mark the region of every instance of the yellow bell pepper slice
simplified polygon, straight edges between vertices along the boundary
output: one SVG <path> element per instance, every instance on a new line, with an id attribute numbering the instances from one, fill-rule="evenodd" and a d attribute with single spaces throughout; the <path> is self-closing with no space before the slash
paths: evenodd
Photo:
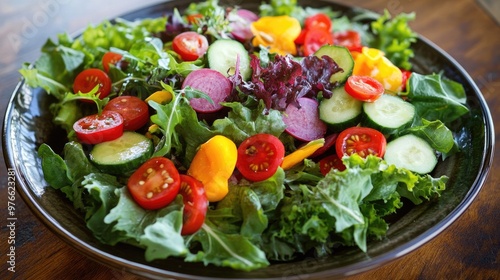
<path id="1" fill-rule="evenodd" d="M 396 92 L 401 90 L 403 78 L 402 71 L 389 60 L 385 56 L 384 52 L 373 48 L 363 47 L 361 53 L 357 53 L 354 57 L 355 63 L 353 71 L 353 75 L 370 76 L 382 83 L 385 89 Z"/>
<path id="2" fill-rule="evenodd" d="M 188 175 L 190 175 L 203 183 L 206 193 L 208 201 L 213 202 L 222 200 L 228 194 L 228 181 L 232 174 L 235 168 L 237 157 L 237 148 L 234 142 L 225 136 L 220 135 L 216 135 L 201 145 L 193 159 L 187 172 Z"/>
<path id="3" fill-rule="evenodd" d="M 250 27 L 254 37 L 251 43 L 256 47 L 261 46 L 268 47 L 270 52 L 282 55 L 290 54 L 293 55 L 297 54 L 297 49 L 294 41 L 301 34 L 301 26 L 299 21 L 295 18 L 285 15 L 281 16 L 265 16 L 252 23 Z"/>
<path id="4" fill-rule="evenodd" d="M 165 104 L 171 101 L 173 97 L 173 94 L 170 92 L 166 90 L 160 90 L 155 92 L 145 99 L 146 102 L 149 102 L 151 100 L 156 102 L 160 104 Z"/>
<path id="5" fill-rule="evenodd" d="M 324 138 L 322 138 L 311 141 L 288 155 L 284 157 L 282 164 L 281 162 L 281 167 L 285 170 L 287 170 L 302 162 L 320 148 L 324 146 L 325 141 Z"/>

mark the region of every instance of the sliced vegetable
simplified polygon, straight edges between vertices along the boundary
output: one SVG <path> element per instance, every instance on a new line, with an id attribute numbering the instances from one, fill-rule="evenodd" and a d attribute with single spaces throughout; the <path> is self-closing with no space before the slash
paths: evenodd
<path id="1" fill-rule="evenodd" d="M 392 134 L 412 124 L 415 117 L 415 107 L 410 103 L 405 101 L 400 97 L 387 94 L 383 94 L 377 101 L 363 104 L 363 125 L 374 128 L 385 134 Z"/>
<path id="2" fill-rule="evenodd" d="M 237 41 L 229 39 L 219 39 L 212 43 L 208 49 L 207 57 L 210 68 L 218 71 L 226 77 L 236 74 L 236 65 L 239 64 L 239 73 L 243 80 L 247 80 L 251 77 L 250 57 L 243 44 Z"/>
<path id="3" fill-rule="evenodd" d="M 106 111 L 114 111 L 118 113 L 123 117 L 124 123 L 124 130 L 128 130 L 133 131 L 137 130 L 144 126 L 149 120 L 149 109 L 147 104 L 141 99 L 137 97 L 133 96 L 118 96 L 118 97 L 111 99 L 106 105 L 103 110 Z"/>
<path id="4" fill-rule="evenodd" d="M 73 88 L 74 93 L 79 93 L 77 92 L 86 93 L 91 92 L 98 85 L 98 89 L 96 95 L 98 95 L 100 99 L 107 97 L 111 91 L 111 86 L 112 82 L 108 75 L 103 71 L 99 69 L 95 68 L 90 68 L 84 70 L 77 75 L 74 81 Z"/>
<path id="5" fill-rule="evenodd" d="M 228 181 L 234 170 L 236 165 L 238 152 L 236 146 L 232 140 L 222 135 L 216 135 L 201 145 L 194 157 L 188 169 L 187 174 L 202 182 L 204 186 L 207 198 L 211 202 L 215 202 L 224 198 L 228 192 Z"/>
<path id="6" fill-rule="evenodd" d="M 372 155 L 380 157 L 383 157 L 385 152 L 386 146 L 386 139 L 384 135 L 380 132 L 374 129 L 365 127 L 352 127 L 345 130 L 340 133 L 337 139 L 336 146 L 336 152 L 339 157 L 346 155 L 351 155 L 355 153 L 363 157 L 367 157 L 368 155 Z"/>
<path id="7" fill-rule="evenodd" d="M 242 176 L 251 181 L 261 181 L 267 179 L 273 175 L 274 175 L 283 160 L 285 153 L 284 145 L 275 135 L 261 133 L 252 136 L 243 141 L 238 148 L 238 156 L 236 166 Z"/>
<path id="8" fill-rule="evenodd" d="M 330 152 L 330 150 L 333 146 L 333 150 L 335 149 L 335 145 L 337 137 L 338 137 L 338 133 L 334 133 L 324 137 L 324 145 L 315 151 L 311 156 L 312 158 L 321 156 L 322 155 L 326 153 Z"/>
<path id="9" fill-rule="evenodd" d="M 74 123 L 73 128 L 79 141 L 86 144 L 97 144 L 106 141 L 114 140 L 123 134 L 124 126 L 124 122 L 123 118 L 119 113 L 112 111 L 103 111 L 100 115 L 96 114 L 84 117 Z"/>
<path id="10" fill-rule="evenodd" d="M 121 54 L 113 52 L 107 52 L 103 55 L 102 60 L 102 65 L 105 72 L 109 72 L 110 66 L 111 65 L 115 65 L 120 61 L 122 60 L 123 56 Z"/>
<path id="11" fill-rule="evenodd" d="M 204 69 L 193 70 L 185 79 L 182 85 L 182 88 L 190 87 L 198 90 L 208 95 L 212 102 L 204 98 L 195 98 L 190 100 L 190 104 L 196 112 L 207 113 L 215 112 L 223 108 L 223 107 L 220 103 L 224 101 L 230 94 L 232 90 L 232 84 L 230 80 L 218 71 L 211 69 Z"/>
<path id="12" fill-rule="evenodd" d="M 183 224 L 181 232 L 182 235 L 187 235 L 192 234 L 198 231 L 204 223 L 209 203 L 205 191 L 203 184 L 192 176 L 182 174 L 180 175 L 181 183 L 179 192 L 183 197 L 184 208 L 183 211 Z"/>
<path id="13" fill-rule="evenodd" d="M 346 92 L 353 97 L 359 100 L 366 102 L 373 102 L 379 98 L 384 92 L 384 87 L 380 82 L 373 78 L 369 76 L 365 76 L 351 75 L 347 80 L 344 87 Z"/>
<path id="14" fill-rule="evenodd" d="M 332 27 L 332 23 L 330 17 L 327 15 L 323 13 L 318 13 L 313 15 L 306 18 L 304 22 L 304 25 L 306 30 L 317 29 L 322 29 L 327 31 L 330 32 Z"/>
<path id="15" fill-rule="evenodd" d="M 333 74 L 330 78 L 330 82 L 334 83 L 335 82 L 344 83 L 351 74 L 354 68 L 354 60 L 349 50 L 345 47 L 341 46 L 337 46 L 325 45 L 320 48 L 316 51 L 314 55 L 318 57 L 327 56 L 333 59 L 342 70 L 338 72 Z"/>
<path id="16" fill-rule="evenodd" d="M 435 167 L 437 163 L 437 158 L 435 152 L 429 144 L 424 140 L 412 134 L 408 134 L 395 139 L 388 143 L 384 158 L 388 164 L 393 164 L 399 168 L 404 168 L 417 173 L 424 174 L 431 172 Z"/>
<path id="17" fill-rule="evenodd" d="M 196 32 L 192 31 L 187 31 L 178 35 L 173 39 L 172 43 L 172 47 L 175 52 L 185 61 L 194 61 L 202 57 L 206 53 L 209 46 L 208 41 L 206 37 Z"/>
<path id="18" fill-rule="evenodd" d="M 283 161 L 280 166 L 285 170 L 287 170 L 302 162 L 307 158 L 314 154 L 316 151 L 324 146 L 325 141 L 322 137 L 321 139 L 314 140 L 294 151 L 288 155 L 284 157 Z"/>
<path id="19" fill-rule="evenodd" d="M 163 157 L 153 157 L 141 165 L 130 177 L 127 184 L 128 189 L 135 202 L 145 209 L 154 210 L 165 207 L 173 201 L 179 192 L 180 186 L 180 174 L 172 161 Z"/>
<path id="20" fill-rule="evenodd" d="M 244 42 L 248 40 L 252 39 L 253 35 L 250 27 L 251 23 L 258 20 L 259 16 L 250 10 L 244 9 L 239 8 L 236 12 L 236 14 L 231 13 L 228 15 L 228 19 L 230 22 L 231 34 L 237 41 Z"/>
<path id="21" fill-rule="evenodd" d="M 311 141 L 316 139 L 323 138 L 326 133 L 327 127 L 325 123 L 319 118 L 318 109 L 318 103 L 315 99 L 302 97 L 297 99 L 298 105 L 292 104 L 288 105 L 283 116 L 283 120 L 286 126 L 286 132 L 298 139 L 302 141 Z"/>
<path id="22" fill-rule="evenodd" d="M 320 170 L 320 172 L 325 176 L 331 171 L 329 170 L 335 169 L 341 171 L 345 170 L 346 168 L 342 161 L 337 154 L 332 154 L 322 159 L 318 162 Z"/>
<path id="23" fill-rule="evenodd" d="M 126 131 L 123 135 L 113 140 L 100 143 L 95 145 L 89 154 L 90 160 L 103 172 L 114 174 L 126 174 L 137 168 L 151 157 L 154 149 L 152 141 L 150 139 L 139 133 Z"/>
<path id="24" fill-rule="evenodd" d="M 319 108 L 319 116 L 321 120 L 328 124 L 329 127 L 334 131 L 339 132 L 349 127 L 357 125 L 361 119 L 362 115 L 362 108 L 363 102 L 354 98 L 347 93 L 343 87 L 338 87 L 333 90 L 332 97 L 328 99 L 324 98 L 320 103 Z"/>

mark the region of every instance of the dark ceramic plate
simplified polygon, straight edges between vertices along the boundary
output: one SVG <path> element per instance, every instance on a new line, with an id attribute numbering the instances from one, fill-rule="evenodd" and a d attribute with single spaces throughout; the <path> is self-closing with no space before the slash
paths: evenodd
<path id="1" fill-rule="evenodd" d="M 367 255 L 354 248 L 341 249 L 333 256 L 321 258 L 308 257 L 294 262 L 273 264 L 269 267 L 251 272 L 244 272 L 225 268 L 210 266 L 206 267 L 199 263 L 186 263 L 179 259 L 173 258 L 163 261 L 146 262 L 140 249 L 127 245 L 107 246 L 99 243 L 86 228 L 81 216 L 65 198 L 62 194 L 47 186 L 43 178 L 39 160 L 35 151 L 40 143 L 46 142 L 55 147 L 62 145 L 57 129 L 51 125 L 51 118 L 48 108 L 51 99 L 42 90 L 30 88 L 21 81 L 14 92 L 7 110 L 3 130 L 4 152 L 8 166 L 14 168 L 18 177 L 18 191 L 24 200 L 38 218 L 62 239 L 82 253 L 97 261 L 144 276 L 155 278 L 166 277 L 185 279 L 218 278 L 253 278 L 282 279 L 286 277 L 319 278 L 350 275 L 371 269 L 408 253 L 427 242 L 444 230 L 462 214 L 471 203 L 482 187 L 492 163 L 494 140 L 494 129 L 490 113 L 481 93 L 470 77 L 456 61 L 430 42 L 420 37 L 414 46 L 415 53 L 414 64 L 416 72 L 429 73 L 443 71 L 446 76 L 464 85 L 468 99 L 467 103 L 470 108 L 470 114 L 462 118 L 457 125 L 459 141 L 466 147 L 464 151 L 439 163 L 435 171 L 435 176 L 444 174 L 450 177 L 448 188 L 441 198 L 420 205 L 404 211 L 393 222 L 384 240 L 369 242 Z M 160 16 L 176 7 L 182 11 L 188 4 L 183 0 L 177 0 L 145 8 L 123 16 L 131 20 L 139 18 Z M 320 7 L 330 5 L 337 9 L 351 13 L 352 9 L 325 1 L 310 0 L 301 2 L 304 6 Z M 261 0 L 256 1 L 246 1 L 243 7 L 256 10 Z"/>

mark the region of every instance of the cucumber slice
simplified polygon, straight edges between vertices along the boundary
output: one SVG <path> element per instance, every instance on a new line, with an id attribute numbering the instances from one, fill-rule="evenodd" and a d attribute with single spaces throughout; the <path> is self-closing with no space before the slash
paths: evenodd
<path id="1" fill-rule="evenodd" d="M 352 73 L 354 66 L 354 60 L 350 52 L 347 48 L 342 46 L 328 45 L 324 45 L 314 53 L 315 56 L 320 57 L 326 55 L 332 58 L 343 71 L 338 72 L 334 74 L 330 77 L 330 82 L 334 83 L 335 82 L 344 83 L 347 79 Z"/>
<path id="2" fill-rule="evenodd" d="M 363 118 L 362 122 L 364 126 L 375 128 L 385 134 L 392 134 L 403 128 L 404 128 L 412 124 L 415 116 L 415 107 L 410 103 L 405 101 L 400 97 L 387 94 L 384 94 L 374 102 L 365 102 L 363 105 Z"/>
<path id="3" fill-rule="evenodd" d="M 114 140 L 100 143 L 95 145 L 90 152 L 90 160 L 103 172 L 119 175 L 122 174 L 126 174 L 134 170 L 152 156 L 154 147 L 152 141 L 148 138 L 140 133 L 129 131 L 125 131 L 122 136 Z"/>
<path id="4" fill-rule="evenodd" d="M 432 148 L 426 141 L 412 134 L 407 134 L 392 141 L 387 144 L 384 159 L 388 164 L 392 164 L 399 168 L 405 168 L 411 171 L 421 174 L 426 174 L 431 172 L 435 167 L 437 163 L 437 157 L 434 150 Z"/>
<path id="5" fill-rule="evenodd" d="M 243 44 L 237 41 L 229 39 L 218 39 L 210 45 L 207 51 L 207 56 L 209 67 L 210 68 L 218 71 L 227 77 L 235 73 L 237 57 L 239 57 L 239 66 L 240 74 L 243 80 L 248 80 L 251 74 L 250 57 Z"/>
<path id="6" fill-rule="evenodd" d="M 324 99 L 320 102 L 319 109 L 319 118 L 328 124 L 333 131 L 341 131 L 349 127 L 357 125 L 360 122 L 362 114 L 362 106 L 363 102 L 354 98 L 347 93 L 343 87 L 338 87 L 333 90 L 332 98 Z"/>

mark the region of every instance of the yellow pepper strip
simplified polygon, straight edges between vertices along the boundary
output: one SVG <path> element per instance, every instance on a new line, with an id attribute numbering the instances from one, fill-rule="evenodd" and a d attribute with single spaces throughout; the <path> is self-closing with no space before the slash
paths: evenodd
<path id="1" fill-rule="evenodd" d="M 160 104 L 165 104 L 171 101 L 173 96 L 172 93 L 166 90 L 160 90 L 155 92 L 145 99 L 146 103 L 150 101 L 151 100 L 156 102 Z"/>
<path id="2" fill-rule="evenodd" d="M 284 157 L 282 164 L 281 162 L 281 167 L 285 170 L 287 170 L 302 162 L 305 159 L 312 155 L 315 151 L 324 146 L 325 141 L 324 138 L 322 138 L 311 141 L 288 155 Z"/>
<path id="3" fill-rule="evenodd" d="M 363 47 L 361 53 L 357 53 L 354 57 L 355 63 L 353 71 L 353 75 L 370 76 L 382 83 L 385 89 L 396 92 L 401 90 L 403 78 L 402 71 L 390 61 L 386 58 L 384 53 L 378 49 Z"/>
<path id="4" fill-rule="evenodd" d="M 208 201 L 213 202 L 222 200 L 228 194 L 228 181 L 235 168 L 237 157 L 237 148 L 234 142 L 225 136 L 218 135 L 213 137 L 206 142 L 202 144 L 193 159 L 187 173 L 203 183 L 206 193 Z"/>
<path id="5" fill-rule="evenodd" d="M 256 21 L 251 23 L 251 30 L 254 36 L 252 44 L 257 47 L 261 46 L 268 47 L 271 53 L 277 53 L 281 55 L 289 54 L 293 55 L 297 54 L 297 49 L 294 41 L 301 34 L 301 26 L 299 21 L 295 18 L 285 15 L 281 16 L 265 16 Z"/>

